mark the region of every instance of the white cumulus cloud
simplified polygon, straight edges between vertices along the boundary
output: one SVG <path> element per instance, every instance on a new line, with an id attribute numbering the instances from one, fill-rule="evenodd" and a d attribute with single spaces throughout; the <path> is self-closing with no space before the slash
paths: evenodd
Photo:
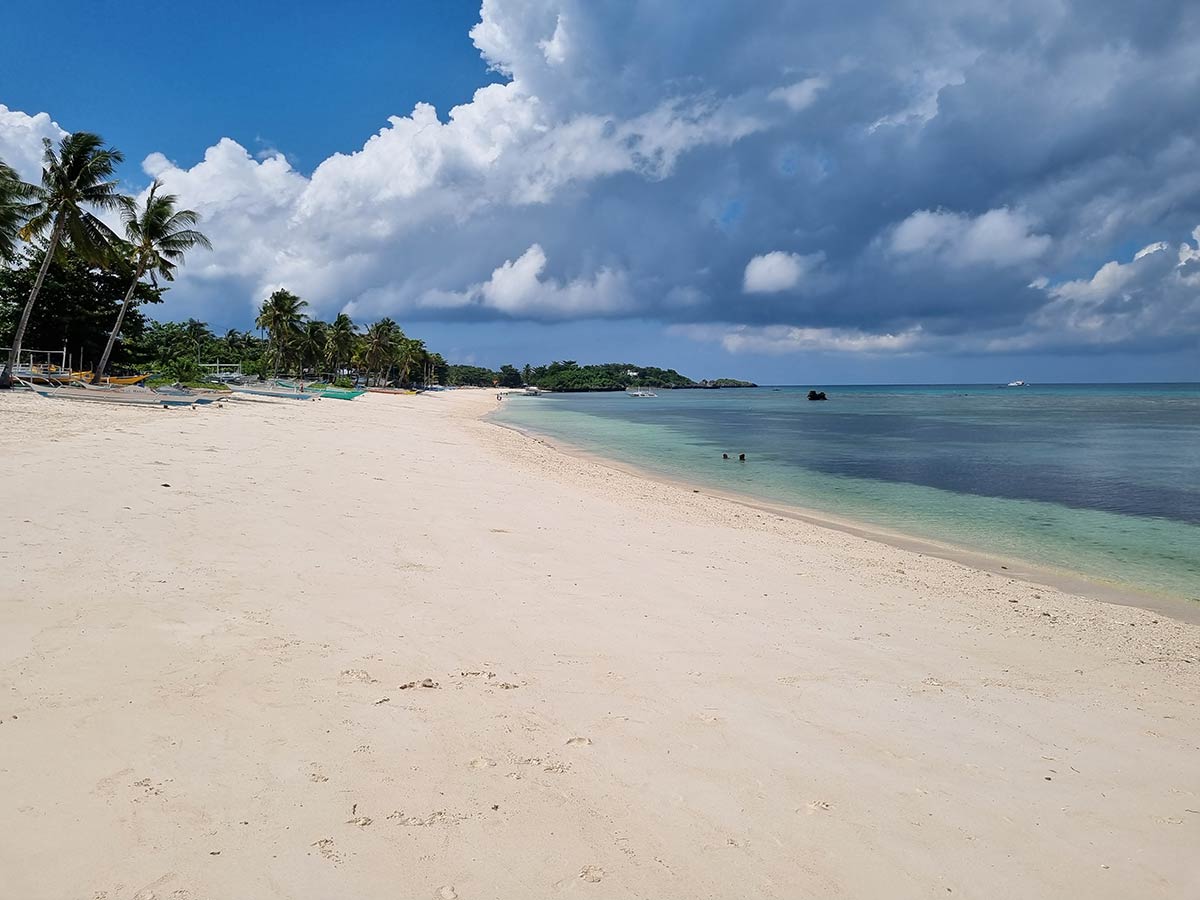
<path id="1" fill-rule="evenodd" d="M 1045 254 L 1053 242 L 1048 235 L 1034 233 L 1034 224 L 1026 214 L 1001 207 L 985 212 L 975 217 L 947 210 L 918 210 L 897 225 L 890 234 L 889 251 L 899 256 L 934 258 L 939 262 L 952 267 L 978 265 L 1006 266 L 1031 262 Z"/>
<path id="2" fill-rule="evenodd" d="M 776 293 L 791 290 L 801 286 L 815 271 L 825 257 L 820 253 L 805 255 L 783 251 L 772 251 L 765 254 L 753 257 L 746 265 L 743 276 L 743 289 L 745 293 Z"/>
<path id="3" fill-rule="evenodd" d="M 39 113 L 32 116 L 0 104 L 0 158 L 13 168 L 26 181 L 37 181 L 40 176 L 43 153 L 42 139 L 48 138 L 56 142 L 67 133 L 45 113 Z"/>
<path id="4" fill-rule="evenodd" d="M 548 260 L 544 249 L 538 244 L 532 244 L 521 256 L 506 261 L 494 270 L 487 281 L 474 285 L 461 292 L 430 290 L 421 300 L 422 306 L 453 308 L 479 306 L 512 317 L 578 318 L 608 315 L 628 310 L 632 304 L 626 273 L 609 268 L 601 268 L 591 276 L 566 281 L 545 277 Z"/>

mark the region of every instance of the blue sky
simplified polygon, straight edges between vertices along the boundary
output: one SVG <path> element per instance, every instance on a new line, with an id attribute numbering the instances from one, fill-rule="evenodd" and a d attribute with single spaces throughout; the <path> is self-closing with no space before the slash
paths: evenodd
<path id="1" fill-rule="evenodd" d="M 93 129 L 127 153 L 123 176 L 134 193 L 156 177 L 200 214 L 216 249 L 191 259 L 164 308 L 170 317 L 197 316 L 219 328 L 248 326 L 257 303 L 276 286 L 299 292 L 326 319 L 345 309 L 361 323 L 388 314 L 453 359 L 493 365 L 564 358 L 668 364 L 697 377 L 733 375 L 766 382 L 1088 380 L 1200 380 L 1200 14 L 1193 4 L 968 0 L 951 6 L 906 0 L 839 6 L 800 0 L 691 4 L 678 0 L 498 0 L 426 3 L 210 3 L 196 8 L 69 0 L 50 9 L 26 5 L 8 12 L 10 38 L 0 59 L 0 155 L 33 177 L 41 137 Z M 47 66 L 52 43 L 70 50 Z"/>

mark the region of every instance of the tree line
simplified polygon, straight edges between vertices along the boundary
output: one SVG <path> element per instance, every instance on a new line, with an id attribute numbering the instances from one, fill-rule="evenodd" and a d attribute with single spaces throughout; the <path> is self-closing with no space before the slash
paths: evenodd
<path id="1" fill-rule="evenodd" d="M 498 386 L 508 388 L 531 386 L 550 391 L 563 392 L 620 391 L 635 386 L 668 389 L 688 389 L 734 387 L 753 387 L 753 383 L 729 379 L 695 381 L 674 370 L 628 363 L 613 363 L 582 365 L 572 359 L 536 366 L 526 364 L 520 369 L 508 363 L 495 370 L 474 366 L 451 365 L 447 370 L 448 385 Z"/>
<path id="2" fill-rule="evenodd" d="M 92 381 L 100 381 L 113 363 L 154 370 L 181 382 L 202 381 L 205 361 L 238 364 L 246 374 L 275 375 L 289 373 L 340 380 L 362 375 L 376 383 L 446 383 L 447 363 L 387 317 L 360 330 L 345 313 L 326 323 L 307 315 L 307 302 L 287 290 L 277 290 L 263 303 L 254 325 L 261 333 L 230 331 L 220 337 L 195 318 L 182 323 L 148 321 L 139 307 L 159 301 L 189 252 L 212 247 L 198 227 L 199 213 L 185 208 L 155 180 L 142 203 L 120 193 L 115 173 L 124 156 L 92 133 L 78 132 L 66 136 L 57 144 L 45 139 L 40 183 L 26 183 L 0 159 L 0 335 L 13 337 L 0 378 L 0 387 L 9 387 L 28 338 L 44 347 L 80 349 L 79 366 L 94 358 Z M 119 235 L 99 217 L 104 212 L 117 212 L 124 235 Z"/>

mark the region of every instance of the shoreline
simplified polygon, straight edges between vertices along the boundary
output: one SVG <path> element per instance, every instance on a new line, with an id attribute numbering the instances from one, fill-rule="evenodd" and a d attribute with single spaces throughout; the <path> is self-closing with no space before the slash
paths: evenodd
<path id="1" fill-rule="evenodd" d="M 1011 578 L 1101 602 L 1154 612 L 1187 624 L 1200 625 L 1200 602 L 1181 596 L 1138 589 L 1134 586 L 1107 582 L 1083 574 L 1034 563 L 1018 558 L 993 555 L 977 550 L 891 530 L 865 522 L 843 518 L 821 511 L 718 488 L 698 481 L 699 487 L 680 478 L 610 457 L 518 424 L 501 421 L 495 417 L 496 409 L 490 408 L 479 413 L 480 420 L 545 445 L 557 452 L 637 478 L 645 479 L 684 491 L 698 491 L 713 498 L 885 545 L 897 549 L 941 559 L 996 576 Z"/>

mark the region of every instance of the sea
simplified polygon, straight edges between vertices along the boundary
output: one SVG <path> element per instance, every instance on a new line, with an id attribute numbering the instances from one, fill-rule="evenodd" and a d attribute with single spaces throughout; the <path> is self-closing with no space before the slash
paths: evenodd
<path id="1" fill-rule="evenodd" d="M 1021 561 L 1109 585 L 1200 602 L 1200 384 L 1059 384 L 1004 388 L 993 385 L 815 386 L 827 394 L 827 402 L 806 400 L 810 386 L 706 390 L 659 390 L 655 398 L 633 398 L 622 393 L 510 396 L 494 413 L 501 422 L 656 475 L 1005 559 Z"/>

